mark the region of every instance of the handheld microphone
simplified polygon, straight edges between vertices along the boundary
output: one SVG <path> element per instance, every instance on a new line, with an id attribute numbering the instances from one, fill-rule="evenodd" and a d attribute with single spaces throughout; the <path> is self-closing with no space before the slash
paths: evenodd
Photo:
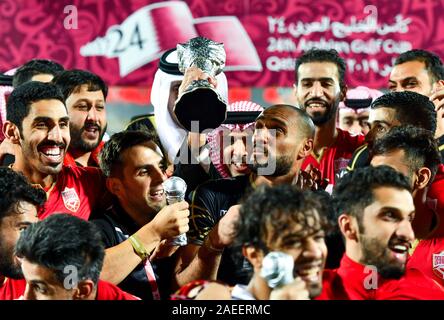
<path id="1" fill-rule="evenodd" d="M 282 252 L 274 251 L 267 254 L 264 258 L 262 264 L 262 268 L 260 272 L 260 276 L 264 278 L 267 282 L 269 287 L 273 289 L 276 288 L 281 287 L 292 282 L 294 280 L 293 275 L 294 264 L 294 260 L 292 256 Z"/>
<path id="2" fill-rule="evenodd" d="M 184 200 L 187 187 L 187 185 L 185 181 L 179 177 L 173 176 L 163 182 L 163 186 L 166 198 L 167 204 L 173 204 Z M 185 232 L 173 238 L 168 240 L 168 243 L 174 246 L 185 246 L 187 243 L 187 238 Z"/>

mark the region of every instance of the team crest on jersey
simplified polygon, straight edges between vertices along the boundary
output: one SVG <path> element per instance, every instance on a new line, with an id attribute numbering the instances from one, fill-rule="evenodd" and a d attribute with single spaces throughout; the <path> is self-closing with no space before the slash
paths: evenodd
<path id="1" fill-rule="evenodd" d="M 65 187 L 64 191 L 61 192 L 61 193 L 65 207 L 69 210 L 76 213 L 80 206 L 80 200 L 74 188 L 69 188 Z"/>
<path id="2" fill-rule="evenodd" d="M 442 279 L 444 279 L 444 251 L 440 252 L 442 253 L 437 254 L 433 254 L 433 271 L 435 274 L 437 276 Z"/>

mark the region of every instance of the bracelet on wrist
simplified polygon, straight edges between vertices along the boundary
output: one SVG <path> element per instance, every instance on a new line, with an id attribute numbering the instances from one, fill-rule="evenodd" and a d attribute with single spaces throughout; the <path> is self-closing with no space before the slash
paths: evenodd
<path id="1" fill-rule="evenodd" d="M 144 261 L 148 259 L 150 255 L 146 249 L 140 241 L 138 237 L 134 234 L 128 238 L 133 248 L 135 253 L 140 257 L 142 261 Z"/>

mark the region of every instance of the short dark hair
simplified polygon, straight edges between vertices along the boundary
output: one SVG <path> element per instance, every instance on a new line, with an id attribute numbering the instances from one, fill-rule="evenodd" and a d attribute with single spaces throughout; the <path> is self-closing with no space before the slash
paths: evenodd
<path id="1" fill-rule="evenodd" d="M 17 207 L 21 201 L 24 201 L 37 206 L 43 205 L 46 200 L 46 194 L 42 189 L 33 187 L 24 176 L 24 175 L 9 168 L 4 167 L 0 167 L 0 221 L 5 217 L 17 212 Z"/>
<path id="2" fill-rule="evenodd" d="M 151 142 L 155 143 L 155 137 L 150 132 L 142 131 L 122 131 L 111 136 L 111 137 L 105 144 L 100 153 L 99 157 L 100 167 L 103 173 L 106 177 L 115 176 L 120 176 L 119 171 L 123 163 L 123 153 L 130 148 L 139 145 L 145 145 Z"/>
<path id="3" fill-rule="evenodd" d="M 328 50 L 314 48 L 309 50 L 297 58 L 295 66 L 295 80 L 297 83 L 298 75 L 298 70 L 300 65 L 305 63 L 318 62 L 329 62 L 333 63 L 337 66 L 339 79 L 339 83 L 341 88 L 345 88 L 345 80 L 346 64 L 343 58 L 341 58 L 336 50 L 332 49 Z"/>
<path id="4" fill-rule="evenodd" d="M 371 104 L 371 108 L 375 109 L 384 107 L 394 109 L 396 113 L 395 114 L 396 119 L 403 125 L 411 125 L 425 129 L 435 133 L 437 124 L 435 107 L 428 97 L 418 93 L 410 91 L 405 91 L 401 92 L 389 92 L 379 97 Z"/>
<path id="5" fill-rule="evenodd" d="M 102 92 L 106 101 L 108 88 L 105 82 L 97 75 L 88 71 L 82 70 L 74 69 L 72 70 L 67 70 L 54 77 L 55 78 L 51 81 L 55 84 L 60 87 L 61 90 L 65 99 L 66 100 L 72 93 L 78 91 L 82 85 L 87 85 L 88 91 L 102 91 Z"/>
<path id="6" fill-rule="evenodd" d="M 15 88 L 27 82 L 31 81 L 32 77 L 36 75 L 43 74 L 49 74 L 55 76 L 63 71 L 64 69 L 62 65 L 54 61 L 46 59 L 32 59 L 21 66 L 17 69 L 13 76 L 12 86 Z"/>
<path id="7" fill-rule="evenodd" d="M 412 61 L 416 61 L 423 62 L 428 73 L 432 81 L 432 83 L 440 80 L 444 79 L 444 69 L 443 64 L 439 56 L 432 52 L 424 50 L 418 49 L 414 49 L 405 52 L 399 55 L 396 59 L 394 63 L 395 66 L 408 62 Z"/>
<path id="8" fill-rule="evenodd" d="M 263 237 L 270 236 L 268 227 L 273 228 L 274 236 L 270 241 L 275 241 L 277 236 L 287 229 L 290 221 L 300 224 L 302 227 L 299 233 L 301 237 L 324 229 L 325 224 L 328 220 L 322 214 L 319 204 L 310 192 L 297 190 L 294 186 L 286 185 L 281 185 L 272 187 L 263 185 L 259 187 L 247 197 L 242 203 L 240 210 L 240 219 L 237 229 L 236 243 L 240 246 L 246 245 L 255 247 L 261 249 L 267 253 L 267 247 Z"/>
<path id="9" fill-rule="evenodd" d="M 281 109 L 281 108 L 290 110 L 296 114 L 298 115 L 298 128 L 302 134 L 306 137 L 314 137 L 315 131 L 315 126 L 312 120 L 308 114 L 303 110 L 292 105 L 286 104 L 277 104 L 270 106 L 264 110 L 275 109 Z"/>
<path id="10" fill-rule="evenodd" d="M 16 245 L 16 255 L 29 261 L 54 271 L 56 279 L 62 283 L 67 276 L 66 269 L 67 266 L 73 266 L 77 271 L 79 280 L 84 280 L 91 279 L 96 285 L 102 268 L 105 252 L 105 248 L 98 228 L 92 223 L 68 214 L 54 214 L 43 220 L 33 224 L 23 231 Z"/>
<path id="11" fill-rule="evenodd" d="M 22 133 L 22 126 L 23 120 L 29 113 L 31 105 L 32 104 L 41 100 L 48 100 L 52 99 L 61 101 L 65 107 L 65 100 L 59 88 L 51 83 L 46 83 L 35 81 L 30 81 L 14 89 L 7 100 L 6 107 L 7 120 L 15 124 Z"/>
<path id="12" fill-rule="evenodd" d="M 129 123 L 126 125 L 125 130 L 134 131 L 141 131 L 156 132 L 156 130 L 152 122 L 151 122 L 150 118 L 154 117 L 154 114 L 147 114 L 145 115 L 140 115 L 132 117 Z"/>
<path id="13" fill-rule="evenodd" d="M 146 115 L 139 115 L 131 118 L 130 122 L 129 122 L 125 128 L 125 130 L 130 131 L 145 131 L 149 133 L 153 138 L 154 142 L 158 145 L 164 155 L 166 155 L 165 149 L 164 149 L 157 132 L 155 127 L 151 119 L 154 118 L 154 114 L 150 114 Z"/>
<path id="14" fill-rule="evenodd" d="M 385 135 L 374 143 L 371 152 L 372 156 L 379 155 L 383 155 L 400 149 L 404 151 L 405 156 L 409 169 L 412 173 L 423 167 L 429 168 L 432 174 L 429 184 L 431 184 L 441 162 L 441 158 L 437 142 L 433 135 L 430 131 L 420 128 L 412 126 L 394 127 Z"/>
<path id="15" fill-rule="evenodd" d="M 374 201 L 374 189 L 381 187 L 390 187 L 411 192 L 411 187 L 407 177 L 390 167 L 384 166 L 358 168 L 343 176 L 337 183 L 334 188 L 333 195 L 333 200 L 337 217 L 343 214 L 347 214 L 356 217 L 360 227 L 363 227 L 363 217 L 364 209 Z"/>

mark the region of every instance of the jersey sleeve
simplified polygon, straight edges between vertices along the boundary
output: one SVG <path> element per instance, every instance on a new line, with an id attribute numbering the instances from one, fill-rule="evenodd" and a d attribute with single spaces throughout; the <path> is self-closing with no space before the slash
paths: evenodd
<path id="1" fill-rule="evenodd" d="M 207 184 L 203 184 L 195 189 L 189 196 L 190 210 L 190 215 L 189 230 L 187 234 L 188 240 L 189 243 L 198 245 L 202 245 L 206 237 L 218 221 L 215 217 L 216 205 L 215 206 L 216 199 L 213 192 L 204 186 Z"/>

